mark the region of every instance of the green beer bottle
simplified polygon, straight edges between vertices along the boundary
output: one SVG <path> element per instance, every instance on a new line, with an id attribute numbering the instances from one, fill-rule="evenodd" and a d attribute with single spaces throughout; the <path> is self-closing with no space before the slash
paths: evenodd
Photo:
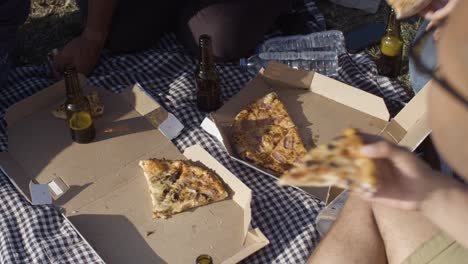
<path id="1" fill-rule="evenodd" d="M 208 255 L 204 254 L 199 256 L 198 256 L 196 260 L 196 264 L 213 264 L 212 258 Z"/>
<path id="2" fill-rule="evenodd" d="M 71 66 L 66 66 L 63 76 L 64 75 L 66 90 L 66 96 L 65 109 L 67 117 L 67 122 L 71 135 L 73 141 L 83 144 L 91 142 L 95 136 L 95 130 L 91 114 L 90 105 L 86 97 L 83 96 L 82 88 L 79 82 L 78 76 L 75 68 Z"/>
<path id="3" fill-rule="evenodd" d="M 196 71 L 195 76 L 196 85 L 197 91 L 197 105 L 199 110 L 205 112 L 211 112 L 217 109 L 221 106 L 221 95 L 219 77 L 215 67 L 212 48 L 212 44 L 210 36 L 206 35 L 201 35 L 199 39 L 200 57 L 199 62 L 199 66 Z"/>
<path id="4" fill-rule="evenodd" d="M 400 22 L 396 17 L 395 11 L 391 9 L 386 30 L 386 33 L 381 40 L 380 46 L 381 56 L 380 62 L 379 69 L 380 74 L 389 77 L 393 78 L 398 76 L 400 72 L 403 49 L 403 45 L 404 43 L 400 33 L 401 27 Z"/>

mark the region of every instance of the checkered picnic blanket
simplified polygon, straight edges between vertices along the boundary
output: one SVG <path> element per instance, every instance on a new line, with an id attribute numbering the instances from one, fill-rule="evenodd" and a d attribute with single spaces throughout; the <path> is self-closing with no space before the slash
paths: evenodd
<path id="1" fill-rule="evenodd" d="M 260 228 L 270 241 L 270 245 L 248 258 L 245 263 L 303 263 L 317 244 L 320 238 L 315 226 L 315 218 L 324 205 L 321 201 L 301 191 L 291 187 L 278 187 L 273 179 L 230 159 L 218 141 L 203 130 L 200 125 L 205 115 L 197 110 L 193 75 L 197 62 L 185 52 L 173 35 L 169 34 L 162 38 L 157 46 L 141 53 L 117 56 L 104 55 L 100 63 L 88 80 L 92 84 L 118 92 L 137 82 L 166 109 L 171 112 L 185 125 L 186 129 L 173 143 L 182 151 L 193 144 L 200 144 L 248 186 L 253 190 L 252 212 L 252 227 Z M 101 261 L 95 251 L 84 241 L 67 220 L 52 206 L 31 206 L 17 191 L 3 174 L 0 179 L 0 263 L 96 263 Z M 396 113 L 409 99 L 404 90 L 398 83 L 377 75 L 376 65 L 368 56 L 360 54 L 356 55 L 343 54 L 340 58 L 339 80 L 360 88 L 384 98 L 391 112 Z M 4 111 L 9 106 L 52 84 L 54 80 L 50 77 L 50 67 L 45 64 L 38 66 L 26 66 L 15 69 L 9 77 L 6 88 L 0 91 L 0 111 Z M 236 64 L 221 64 L 217 66 L 220 75 L 223 99 L 227 100 L 241 89 L 253 76 L 240 70 Z M 306 1 L 305 7 L 296 12 L 306 12 L 311 16 L 310 25 L 317 32 L 325 29 L 324 20 L 313 1 Z M 0 124 L 0 148 L 6 150 L 5 122 Z"/>

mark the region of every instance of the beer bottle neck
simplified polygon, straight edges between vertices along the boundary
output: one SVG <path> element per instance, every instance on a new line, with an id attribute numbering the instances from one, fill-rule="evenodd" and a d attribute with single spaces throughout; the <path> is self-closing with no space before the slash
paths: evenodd
<path id="1" fill-rule="evenodd" d="M 200 66 L 200 70 L 207 71 L 214 69 L 214 61 L 212 47 L 211 42 L 210 40 L 206 40 L 204 41 L 200 41 L 200 63 L 199 61 Z"/>
<path id="2" fill-rule="evenodd" d="M 66 88 L 66 96 L 69 98 L 78 98 L 82 97 L 82 91 L 76 70 L 72 69 L 66 69 L 64 73 L 65 84 Z"/>
<path id="3" fill-rule="evenodd" d="M 393 9 L 392 9 L 390 14 L 389 17 L 386 30 L 387 34 L 390 35 L 400 37 L 400 22 L 396 17 L 396 15 Z"/>

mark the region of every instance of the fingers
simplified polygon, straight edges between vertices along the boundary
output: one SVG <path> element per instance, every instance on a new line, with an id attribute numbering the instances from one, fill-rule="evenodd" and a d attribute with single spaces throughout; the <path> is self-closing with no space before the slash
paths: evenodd
<path id="1" fill-rule="evenodd" d="M 435 1 L 436 3 L 431 4 L 430 8 L 423 12 L 424 17 L 425 19 L 430 21 L 429 25 L 427 26 L 426 31 L 430 30 L 434 27 L 438 25 L 449 16 L 454 9 L 458 1 L 459 0 L 453 0 L 449 1 L 445 0 L 443 1 Z"/>
<path id="2" fill-rule="evenodd" d="M 422 10 L 419 14 L 427 19 L 426 16 L 427 15 L 430 13 L 432 13 L 444 7 L 448 2 L 448 0 L 433 0 L 427 7 Z"/>
<path id="3" fill-rule="evenodd" d="M 371 144 L 379 142 L 383 140 L 383 138 L 379 136 L 371 134 L 364 133 L 360 133 L 360 135 L 363 140 L 365 144 Z"/>
<path id="4" fill-rule="evenodd" d="M 408 153 L 409 152 L 405 149 L 401 147 L 384 140 L 379 141 L 373 144 L 367 145 L 361 148 L 360 152 L 361 154 L 370 158 L 377 159 L 383 159 L 387 158 L 390 159 L 400 155 Z"/>
<path id="5" fill-rule="evenodd" d="M 429 31 L 438 24 L 434 21 L 430 21 L 427 26 L 425 30 L 428 31 Z"/>

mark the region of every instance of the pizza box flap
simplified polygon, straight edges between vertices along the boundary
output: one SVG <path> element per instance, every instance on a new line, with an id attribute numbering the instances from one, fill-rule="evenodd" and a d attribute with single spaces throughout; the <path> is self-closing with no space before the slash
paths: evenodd
<path id="1" fill-rule="evenodd" d="M 125 184 L 118 187 L 98 200 L 85 206 L 74 212 L 70 213 L 68 217 L 76 227 L 89 241 L 105 261 L 109 263 L 192 263 L 198 255 L 207 254 L 213 257 L 215 263 L 237 263 L 231 259 L 242 259 L 264 247 L 270 242 L 258 229 L 248 230 L 250 224 L 251 212 L 250 206 L 251 196 L 251 191 L 241 182 L 202 148 L 197 145 L 186 149 L 185 156 L 180 155 L 179 159 L 189 159 L 200 162 L 205 166 L 213 170 L 221 177 L 228 187 L 230 194 L 229 199 L 193 209 L 175 215 L 167 219 L 153 219 L 152 214 L 152 206 L 149 192 L 145 177 L 136 162 L 130 166 L 134 177 Z M 164 158 L 166 154 L 160 153 L 151 153 L 141 159 L 152 157 Z"/>
<path id="2" fill-rule="evenodd" d="M 431 130 L 429 126 L 428 118 L 427 103 L 428 91 L 432 83 L 430 82 L 424 86 L 410 101 L 389 123 L 383 130 L 381 134 L 384 137 L 393 142 L 406 147 L 413 151 L 417 148 L 422 141 L 430 134 Z"/>
<path id="3" fill-rule="evenodd" d="M 290 68 L 286 65 L 273 61 L 268 64 L 266 68 L 262 73 L 266 80 L 274 86 L 282 86 L 303 89 L 321 95 L 334 101 L 350 107 L 354 109 L 386 121 L 389 120 L 390 115 L 383 99 L 379 97 L 341 82 L 333 79 L 321 74 L 303 70 Z"/>
<path id="4" fill-rule="evenodd" d="M 269 244 L 269 240 L 264 236 L 260 229 L 250 229 L 251 215 L 251 207 L 252 191 L 242 182 L 199 145 L 195 145 L 184 150 L 184 155 L 191 160 L 201 162 L 218 173 L 226 184 L 233 191 L 231 199 L 237 203 L 243 210 L 243 237 L 245 237 L 242 247 L 237 253 L 221 262 L 222 264 L 236 263 Z"/>

